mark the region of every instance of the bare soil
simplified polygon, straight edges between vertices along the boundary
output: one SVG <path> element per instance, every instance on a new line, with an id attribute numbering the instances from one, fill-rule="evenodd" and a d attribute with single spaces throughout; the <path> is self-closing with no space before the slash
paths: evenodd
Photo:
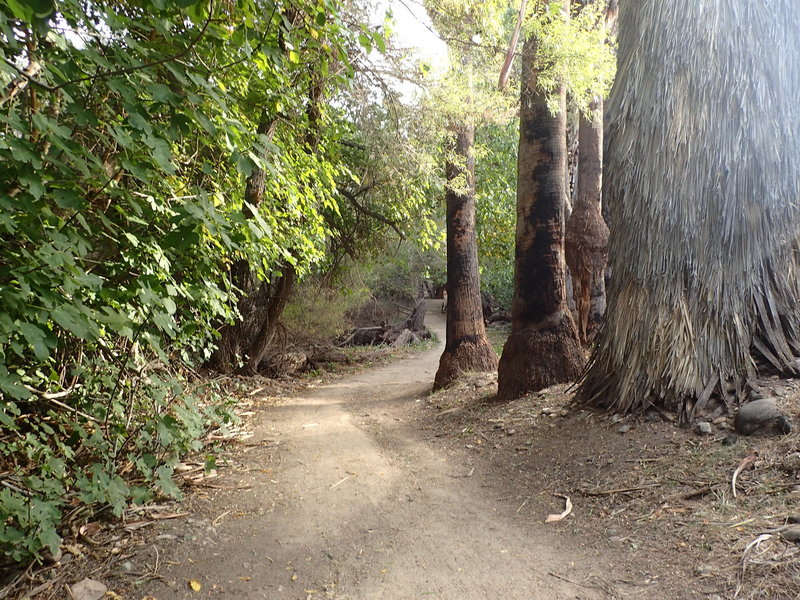
<path id="1" fill-rule="evenodd" d="M 253 435 L 227 450 L 214 476 L 197 475 L 184 503 L 147 509 L 115 528 L 106 528 L 102 559 L 84 539 L 62 584 L 89 575 L 103 580 L 117 597 L 141 599 L 203 598 L 284 599 L 582 599 L 633 598 L 656 599 L 800 598 L 798 547 L 782 540 L 779 530 L 800 513 L 798 434 L 776 438 L 744 438 L 725 446 L 729 421 L 717 418 L 710 435 L 677 427 L 666 414 L 652 413 L 636 419 L 571 408 L 568 386 L 558 386 L 513 402 L 496 402 L 496 375 L 472 374 L 442 392 L 430 393 L 442 346 L 281 398 L 254 394 L 250 425 Z M 764 391 L 778 397 L 784 409 L 797 416 L 798 384 L 794 381 L 764 380 Z M 444 341 L 444 318 L 438 310 L 430 309 L 427 324 Z M 544 524 L 547 514 L 563 512 L 568 498 L 573 510 L 560 521 Z M 730 477 L 744 458 L 750 459 L 738 478 L 735 500 Z M 40 597 L 63 597 L 63 587 L 51 586 Z"/>

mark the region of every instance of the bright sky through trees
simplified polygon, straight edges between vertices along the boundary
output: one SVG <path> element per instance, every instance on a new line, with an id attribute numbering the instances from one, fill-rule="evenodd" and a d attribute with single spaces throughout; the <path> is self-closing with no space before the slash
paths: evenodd
<path id="1" fill-rule="evenodd" d="M 418 0 L 380 0 L 377 4 L 375 10 L 376 20 L 382 20 L 388 10 L 392 16 L 392 30 L 396 39 L 401 47 L 410 49 L 421 61 L 430 65 L 433 73 L 438 74 L 446 70 L 448 61 L 447 45 L 436 33 L 422 3 Z"/>

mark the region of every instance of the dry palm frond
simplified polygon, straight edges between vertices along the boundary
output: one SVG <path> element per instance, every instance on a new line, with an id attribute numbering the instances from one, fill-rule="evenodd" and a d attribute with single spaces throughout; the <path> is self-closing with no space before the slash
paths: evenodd
<path id="1" fill-rule="evenodd" d="M 711 0 L 704 2 L 639 1 L 623 3 L 620 10 L 618 75 L 609 103 L 604 195 L 611 214 L 610 264 L 612 273 L 607 318 L 590 368 L 578 394 L 582 401 L 630 412 L 656 403 L 691 417 L 695 403 L 707 391 L 734 381 L 738 390 L 755 370 L 751 347 L 781 372 L 797 372 L 794 356 L 800 353 L 798 253 L 800 174 L 800 60 L 800 3 L 794 0 L 765 3 L 742 0 Z"/>

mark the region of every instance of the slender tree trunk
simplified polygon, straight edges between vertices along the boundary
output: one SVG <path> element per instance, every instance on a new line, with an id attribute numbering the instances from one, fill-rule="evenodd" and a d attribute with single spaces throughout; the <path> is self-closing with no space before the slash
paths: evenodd
<path id="1" fill-rule="evenodd" d="M 582 114 L 579 121 L 579 149 L 576 198 L 572 214 L 567 222 L 565 244 L 566 258 L 572 277 L 574 301 L 578 317 L 577 323 L 580 340 L 585 344 L 591 342 L 602 321 L 605 311 L 605 286 L 604 279 L 608 248 L 609 232 L 601 213 L 603 122 L 603 101 L 599 99 L 592 104 L 593 114 L 591 120 Z"/>
<path id="2" fill-rule="evenodd" d="M 523 71 L 520 116 L 520 140 L 518 158 L 517 219 L 515 261 L 515 291 L 512 309 L 512 332 L 505 345 L 499 364 L 498 398 L 514 398 L 556 383 L 574 380 L 579 376 L 583 363 L 583 356 L 574 322 L 566 301 L 564 247 L 564 230 L 566 150 L 566 100 L 563 85 L 558 93 L 559 109 L 554 116 L 548 109 L 545 94 L 537 87 L 537 72 L 535 60 L 538 42 L 534 35 L 526 40 L 523 50 Z"/>
<path id="3" fill-rule="evenodd" d="M 453 382 L 462 371 L 493 371 L 497 366 L 497 356 L 486 336 L 483 315 L 479 280 L 475 223 L 476 216 L 473 149 L 474 141 L 474 131 L 473 126 L 462 126 L 457 128 L 451 151 L 456 160 L 448 160 L 446 167 L 446 176 L 448 183 L 446 194 L 447 214 L 447 310 L 446 343 L 435 378 L 434 389 L 439 389 Z"/>
<path id="4" fill-rule="evenodd" d="M 232 286 L 239 290 L 238 308 L 240 317 L 236 323 L 223 325 L 220 329 L 220 338 L 208 364 L 213 368 L 225 372 L 230 372 L 242 357 L 245 348 L 253 343 L 253 335 L 261 328 L 259 323 L 253 324 L 253 319 L 265 311 L 258 310 L 259 306 L 268 300 L 269 285 L 258 281 L 251 271 L 249 260 L 244 258 L 234 261 L 229 272 Z M 247 180 L 242 211 L 246 219 L 253 219 L 253 210 L 257 210 L 263 198 L 265 187 L 265 170 L 256 165 Z M 258 134 L 271 138 L 275 132 L 277 121 L 265 109 L 262 113 L 257 130 Z"/>

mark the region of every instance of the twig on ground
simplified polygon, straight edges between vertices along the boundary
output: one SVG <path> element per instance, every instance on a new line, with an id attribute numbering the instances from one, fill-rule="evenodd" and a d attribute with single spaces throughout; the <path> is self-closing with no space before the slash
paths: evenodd
<path id="1" fill-rule="evenodd" d="M 732 477 L 731 484 L 733 496 L 735 498 L 737 497 L 737 493 L 736 484 L 738 475 L 749 465 L 755 462 L 757 455 L 756 453 L 752 453 L 743 459 L 738 466 L 734 472 Z"/>
<path id="2" fill-rule="evenodd" d="M 33 588 L 23 595 L 22 598 L 32 598 L 41 593 L 45 591 L 63 579 L 65 575 L 61 574 L 52 579 L 41 584 Z"/>
<path id="3" fill-rule="evenodd" d="M 333 489 L 343 483 L 351 477 L 351 475 L 348 475 L 336 483 L 332 485 L 329 489 Z"/>
<path id="4" fill-rule="evenodd" d="M 638 491 L 661 486 L 661 483 L 653 483 L 640 486 L 607 490 L 600 490 L 596 491 L 586 490 L 581 490 L 581 494 L 589 496 L 601 496 Z"/>

